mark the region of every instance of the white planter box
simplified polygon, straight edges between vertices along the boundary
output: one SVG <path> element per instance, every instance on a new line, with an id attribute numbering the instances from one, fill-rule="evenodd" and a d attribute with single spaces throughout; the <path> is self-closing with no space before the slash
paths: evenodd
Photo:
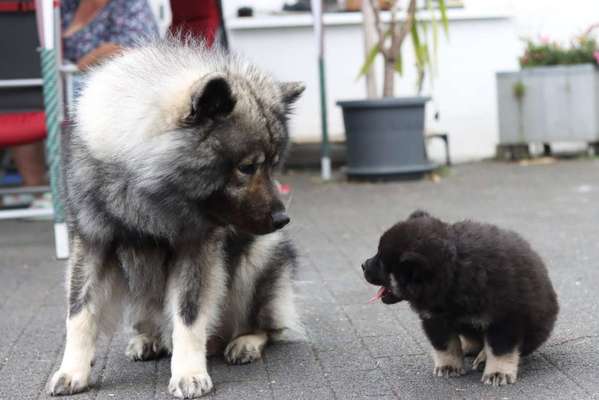
<path id="1" fill-rule="evenodd" d="M 599 141 L 599 69 L 592 64 L 579 64 L 581 65 L 526 68 L 518 72 L 503 72 L 497 73 L 499 123 L 500 145 L 532 143 L 547 143 L 561 141 L 574 141 L 595 142 Z M 521 89 L 521 97 L 516 94 L 518 85 Z"/>

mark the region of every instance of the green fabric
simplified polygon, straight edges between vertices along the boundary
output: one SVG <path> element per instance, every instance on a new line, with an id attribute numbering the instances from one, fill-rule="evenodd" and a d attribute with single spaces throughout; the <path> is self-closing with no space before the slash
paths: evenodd
<path id="1" fill-rule="evenodd" d="M 60 139 L 61 129 L 60 124 L 61 106 L 61 98 L 59 90 L 59 83 L 57 55 L 55 50 L 41 49 L 41 61 L 45 111 L 46 124 L 47 128 L 46 153 L 50 176 L 50 185 L 52 193 L 54 212 L 54 219 L 56 223 L 64 222 L 64 211 L 59 189 L 60 175 Z"/>

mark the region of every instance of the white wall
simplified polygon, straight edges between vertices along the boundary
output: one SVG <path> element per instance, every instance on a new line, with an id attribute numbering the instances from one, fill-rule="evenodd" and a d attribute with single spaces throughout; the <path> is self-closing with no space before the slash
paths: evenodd
<path id="1" fill-rule="evenodd" d="M 516 69 L 515 57 L 511 57 L 519 43 L 514 39 L 506 42 L 505 38 L 511 32 L 512 24 L 508 18 L 499 19 L 456 21 L 450 23 L 450 42 L 442 42 L 439 48 L 439 75 L 434 84 L 434 90 L 427 90 L 436 100 L 429 105 L 428 129 L 448 131 L 451 137 L 452 157 L 456 160 L 469 160 L 493 155 L 497 136 L 494 73 L 499 69 Z M 301 80 L 307 83 L 307 91 L 298 104 L 291 128 L 293 141 L 317 141 L 320 136 L 318 77 L 315 50 L 311 27 L 294 27 L 290 28 L 234 30 L 230 34 L 232 46 L 259 65 L 271 71 L 279 80 Z M 362 33 L 359 25 L 326 26 L 326 65 L 329 123 L 330 134 L 333 140 L 343 140 L 344 132 L 341 111 L 336 104 L 337 99 L 359 99 L 365 96 L 364 81 L 355 79 L 362 63 Z M 414 95 L 414 62 L 410 48 L 406 48 L 405 77 L 397 79 L 398 95 Z M 436 159 L 442 155 L 442 148 L 436 145 L 432 152 Z M 440 111 L 441 120 L 437 123 L 431 118 L 434 110 Z M 378 84 L 382 84 L 380 64 L 375 66 L 379 76 Z"/>
<path id="2" fill-rule="evenodd" d="M 498 137 L 495 75 L 497 71 L 518 69 L 517 59 L 523 48 L 521 37 L 525 35 L 536 37 L 541 34 L 565 42 L 595 21 L 599 21 L 599 0 L 475 0 L 465 0 L 465 11 L 470 15 L 479 13 L 487 17 L 478 19 L 451 19 L 449 41 L 442 40 L 439 50 L 438 76 L 432 88 L 425 88 L 435 99 L 429 106 L 428 129 L 449 131 L 453 158 L 458 161 L 474 160 L 493 156 Z M 311 26 L 264 29 L 241 29 L 232 18 L 230 36 L 233 47 L 282 80 L 301 80 L 307 83 L 308 88 L 297 108 L 296 115 L 292 120 L 292 138 L 296 141 L 314 141 L 320 138 L 318 85 L 314 43 Z M 343 140 L 343 128 L 341 112 L 334 102 L 340 99 L 358 99 L 364 97 L 364 82 L 355 78 L 362 62 L 362 32 L 359 24 L 326 26 L 326 48 L 329 127 L 333 139 Z M 399 95 L 411 95 L 414 91 L 414 75 L 412 51 L 406 47 L 405 76 L 397 79 Z M 233 15 L 238 6 L 250 3 L 242 0 L 225 0 L 225 15 Z M 261 10 L 279 10 L 282 2 L 277 0 L 258 1 Z M 433 158 L 439 159 L 442 155 L 441 146 L 434 146 L 432 150 Z M 431 116 L 435 110 L 440 111 L 440 120 L 435 122 Z"/>
<path id="3" fill-rule="evenodd" d="M 579 34 L 592 24 L 599 22 L 599 1 L 595 0 L 466 0 L 466 6 L 473 9 L 484 9 L 490 7 L 497 7 L 508 11 L 514 15 L 515 21 L 515 31 L 518 36 L 527 36 L 535 38 L 541 34 L 566 43 L 574 36 Z"/>
<path id="4" fill-rule="evenodd" d="M 223 14 L 227 17 L 236 15 L 236 12 L 239 7 L 249 6 L 255 8 L 259 12 L 264 12 L 281 11 L 285 1 L 283 0 L 222 0 L 223 8 Z M 286 0 L 290 3 L 294 2 L 294 0 Z"/>
<path id="5" fill-rule="evenodd" d="M 516 32 L 520 35 L 528 35 L 535 36 L 541 32 L 562 40 L 567 40 L 584 29 L 591 24 L 599 21 L 599 0 L 464 0 L 466 8 L 477 10 L 504 10 L 513 14 L 516 21 Z M 280 11 L 285 2 L 291 2 L 295 0 L 223 0 L 224 13 L 228 17 L 235 15 L 237 8 L 250 5 L 261 12 L 274 11 Z"/>

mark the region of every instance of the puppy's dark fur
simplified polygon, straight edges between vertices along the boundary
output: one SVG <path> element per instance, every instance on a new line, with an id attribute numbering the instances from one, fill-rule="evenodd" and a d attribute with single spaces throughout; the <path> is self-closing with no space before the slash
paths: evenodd
<path id="1" fill-rule="evenodd" d="M 367 282 L 383 287 L 381 300 L 388 305 L 405 299 L 420 316 L 424 330 L 433 347 L 435 362 L 435 375 L 459 375 L 463 373 L 463 354 L 480 351 L 474 363 L 475 367 L 486 361 L 483 379 L 485 383 L 500 385 L 515 382 L 517 373 L 518 357 L 530 354 L 549 338 L 558 312 L 558 302 L 545 266 L 540 257 L 519 234 L 492 225 L 468 221 L 448 224 L 422 211 L 416 211 L 408 219 L 393 226 L 381 237 L 377 254 L 362 265 Z"/>

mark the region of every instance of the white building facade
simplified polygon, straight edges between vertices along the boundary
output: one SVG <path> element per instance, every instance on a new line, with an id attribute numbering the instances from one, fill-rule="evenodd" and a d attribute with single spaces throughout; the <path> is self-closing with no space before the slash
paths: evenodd
<path id="1" fill-rule="evenodd" d="M 542 35 L 565 43 L 593 23 L 599 21 L 599 1 L 588 0 L 465 0 L 463 9 L 453 9 L 449 11 L 450 26 L 448 39 L 441 38 L 438 50 L 437 75 L 432 85 L 425 86 L 425 94 L 434 97 L 428 106 L 427 130 L 446 131 L 450 135 L 452 158 L 459 162 L 493 157 L 498 138 L 495 72 L 518 69 L 517 59 L 523 48 L 522 37 L 538 37 Z M 279 0 L 245 1 L 241 0 L 224 0 L 224 9 L 232 48 L 271 72 L 280 80 L 301 80 L 307 83 L 306 93 L 297 106 L 292 125 L 292 139 L 297 142 L 312 142 L 320 139 L 319 96 L 315 43 L 311 15 L 272 15 L 273 11 L 280 10 L 283 2 Z M 344 135 L 341 111 L 335 104 L 337 100 L 363 98 L 365 94 L 365 82 L 356 78 L 363 61 L 363 41 L 360 13 L 324 14 L 329 127 L 332 140 L 343 141 Z M 408 46 L 405 50 L 404 77 L 397 77 L 397 95 L 413 95 L 415 90 L 415 75 L 412 51 Z M 255 8 L 255 16 L 251 18 L 239 18 L 235 16 L 237 8 L 248 4 Z M 442 148 L 430 148 L 433 158 L 442 158 Z M 375 66 L 381 87 L 381 64 Z M 436 120 L 432 117 L 437 111 L 440 117 Z"/>

